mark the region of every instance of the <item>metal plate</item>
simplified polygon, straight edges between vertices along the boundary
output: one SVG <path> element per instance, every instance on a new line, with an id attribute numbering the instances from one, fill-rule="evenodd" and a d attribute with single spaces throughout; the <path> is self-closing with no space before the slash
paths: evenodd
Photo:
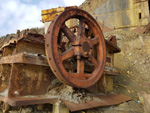
<path id="1" fill-rule="evenodd" d="M 122 94 L 114 94 L 110 95 L 106 95 L 96 96 L 101 100 L 100 102 L 92 101 L 87 101 L 86 103 L 82 103 L 78 104 L 64 100 L 63 101 L 65 104 L 69 109 L 69 110 L 73 112 L 73 111 L 77 111 L 89 109 L 98 107 L 103 106 L 105 106 L 116 105 L 124 102 L 127 101 L 131 100 L 131 98 Z"/>

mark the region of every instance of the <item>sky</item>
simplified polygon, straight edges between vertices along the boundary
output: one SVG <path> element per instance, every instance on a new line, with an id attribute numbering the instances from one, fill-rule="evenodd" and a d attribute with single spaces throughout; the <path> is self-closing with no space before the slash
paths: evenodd
<path id="1" fill-rule="evenodd" d="M 43 10 L 60 7 L 71 6 L 77 5 L 78 6 L 84 2 L 84 0 L 0 0 L 0 36 L 4 36 L 7 34 L 16 33 L 17 30 L 21 30 L 29 28 L 42 27 L 45 25 L 40 21 L 41 19 L 41 11 Z"/>

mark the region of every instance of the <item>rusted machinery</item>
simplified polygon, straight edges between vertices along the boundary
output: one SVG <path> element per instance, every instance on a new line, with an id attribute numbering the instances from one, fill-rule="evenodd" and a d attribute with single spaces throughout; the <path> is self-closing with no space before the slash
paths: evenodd
<path id="1" fill-rule="evenodd" d="M 114 75 L 119 75 L 119 72 L 111 67 L 113 67 L 113 57 L 114 53 L 120 52 L 120 50 L 117 46 L 117 43 L 115 37 L 110 37 L 110 39 L 106 40 L 104 40 L 103 34 L 99 26 L 93 17 L 92 17 L 86 12 L 82 10 L 75 8 L 77 9 L 71 8 L 66 8 L 69 9 L 65 11 L 59 15 L 55 16 L 55 17 L 47 31 L 45 44 L 47 60 L 53 72 L 58 79 L 64 83 L 74 87 L 85 88 L 87 88 L 94 85 L 102 76 L 104 69 L 106 61 L 110 63 L 109 67 L 105 67 L 110 71 L 111 69 L 111 74 Z M 67 26 L 67 22 L 69 21 L 73 22 L 70 20 L 73 19 L 76 23 L 74 26 L 70 25 Z M 66 65 L 67 64 L 70 66 L 65 67 Z M 74 67 L 70 67 L 73 65 L 74 63 Z M 107 52 L 107 58 L 106 55 L 106 50 Z M 105 45 L 105 41 L 106 43 L 106 48 Z M 107 72 L 104 73 L 107 74 Z"/>
<path id="2" fill-rule="evenodd" d="M 1 47 L 2 55 L 0 62 L 1 67 L 0 74 L 0 103 L 4 112 L 8 111 L 9 105 L 14 106 L 21 106 L 39 104 L 43 104 L 47 103 L 54 104 L 61 100 L 60 99 L 44 96 L 47 94 L 49 87 L 57 78 L 63 83 L 73 87 L 81 88 L 85 88 L 92 92 L 101 92 L 105 93 L 113 91 L 113 76 L 119 75 L 119 72 L 113 67 L 114 53 L 121 52 L 117 45 L 115 36 L 111 37 L 107 40 L 104 39 L 103 34 L 99 26 L 93 17 L 86 12 L 77 8 L 67 8 L 60 14 L 55 16 L 48 29 L 45 39 L 43 35 L 30 33 L 25 31 L 22 35 L 16 39 L 13 39 L 6 43 Z M 101 106 L 118 104 L 125 101 L 130 100 L 130 98 L 123 95 L 116 94 L 112 95 L 98 96 L 102 101 L 87 107 L 86 104 L 81 107 L 80 104 L 75 104 L 65 100 L 62 100 L 71 111 L 76 111 Z M 65 23 L 71 19 L 75 19 L 77 23 L 75 26 L 68 27 Z M 86 103 L 88 104 L 94 101 L 90 101 Z"/>

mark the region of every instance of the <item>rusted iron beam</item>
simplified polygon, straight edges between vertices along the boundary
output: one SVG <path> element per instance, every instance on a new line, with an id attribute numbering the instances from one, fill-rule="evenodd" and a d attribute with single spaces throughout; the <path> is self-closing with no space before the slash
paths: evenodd
<path id="1" fill-rule="evenodd" d="M 31 43 L 40 44 L 44 44 L 45 43 L 45 39 L 43 35 L 35 33 L 26 33 L 28 34 L 24 34 L 16 41 L 18 42 L 22 40 L 27 41 Z"/>
<path id="2" fill-rule="evenodd" d="M 116 105 L 124 102 L 127 101 L 131 100 L 131 98 L 127 96 L 120 94 L 112 94 L 110 95 L 102 95 L 96 96 L 100 99 L 99 103 L 98 101 L 87 101 L 86 103 L 82 103 L 78 104 L 64 100 L 63 101 L 65 104 L 69 109 L 69 110 L 73 112 L 73 111 L 77 111 L 89 109 L 98 107 L 103 106 L 105 106 Z"/>
<path id="3" fill-rule="evenodd" d="M 115 53 L 121 52 L 121 49 L 116 45 L 112 42 L 107 40 L 105 40 L 105 42 L 108 49 L 109 47 L 110 51 L 110 52 Z"/>
<path id="4" fill-rule="evenodd" d="M 14 55 L 2 57 L 0 60 L 0 64 L 8 64 L 17 63 L 28 64 L 32 64 L 42 66 L 49 66 L 47 61 L 46 56 L 36 54 L 26 53 L 19 53 Z"/>
<path id="5" fill-rule="evenodd" d="M 15 98 L 11 98 L 7 101 L 9 105 L 10 104 L 12 106 L 22 106 L 31 105 L 40 104 L 44 104 L 48 103 L 49 104 L 53 104 L 59 101 L 59 99 L 57 98 L 49 98 L 42 96 L 44 97 L 40 96 L 42 97 L 22 97 L 18 98 L 20 97 Z"/>
<path id="6" fill-rule="evenodd" d="M 23 97 L 16 97 L 6 98 L 0 95 L 0 100 L 2 100 L 2 101 L 7 103 L 12 106 L 24 106 L 28 105 L 43 104 L 48 103 L 49 104 L 53 104 L 59 101 L 59 99 L 57 98 L 49 98 L 43 95 L 39 96 L 33 96 L 29 97 L 31 96 Z"/>
<path id="7" fill-rule="evenodd" d="M 111 67 L 105 66 L 104 71 L 105 74 L 108 75 L 112 76 L 116 76 L 120 75 L 120 72 L 116 69 Z"/>
<path id="8" fill-rule="evenodd" d="M 149 30 L 148 29 L 146 30 L 147 29 L 142 27 L 138 27 L 133 30 L 132 31 L 132 32 L 144 34 L 145 33 Z"/>
<path id="9" fill-rule="evenodd" d="M 53 74 L 49 67 L 27 64 L 12 64 L 12 66 L 9 80 L 8 93 L 8 97 L 17 97 L 21 96 L 34 95 L 34 96 L 39 95 L 43 95 L 47 93 L 48 88 L 51 84 L 52 81 L 57 78 L 53 75 Z"/>

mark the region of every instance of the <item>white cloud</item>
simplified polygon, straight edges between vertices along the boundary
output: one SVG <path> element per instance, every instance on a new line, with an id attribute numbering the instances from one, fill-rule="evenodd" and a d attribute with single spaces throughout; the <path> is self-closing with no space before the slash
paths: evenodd
<path id="1" fill-rule="evenodd" d="M 32 3 L 31 4 L 32 0 L 0 0 L 0 15 L 1 13 L 0 22 L 0 36 L 12 33 L 17 33 L 15 32 L 19 29 L 22 30 L 28 28 L 36 27 L 40 27 L 44 26 L 42 22 L 40 22 L 41 18 L 41 10 L 53 8 L 61 6 L 68 6 L 77 5 L 81 4 L 84 0 L 41 0 L 36 3 Z M 29 3 L 24 3 L 27 2 Z"/>

